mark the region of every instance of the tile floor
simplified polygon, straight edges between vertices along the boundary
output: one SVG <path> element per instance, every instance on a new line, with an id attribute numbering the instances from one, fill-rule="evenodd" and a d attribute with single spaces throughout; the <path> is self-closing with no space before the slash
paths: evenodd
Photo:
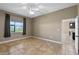
<path id="1" fill-rule="evenodd" d="M 74 50 L 71 46 L 70 49 L 68 49 L 69 47 L 69 45 L 66 45 L 62 44 L 64 45 L 61 44 L 53 43 L 42 40 L 34 38 L 29 38 L 27 39 L 19 40 L 8 43 L 2 44 L 0 44 L 0 54 L 3 55 L 74 55 L 72 54 L 76 55 L 75 54 Z"/>

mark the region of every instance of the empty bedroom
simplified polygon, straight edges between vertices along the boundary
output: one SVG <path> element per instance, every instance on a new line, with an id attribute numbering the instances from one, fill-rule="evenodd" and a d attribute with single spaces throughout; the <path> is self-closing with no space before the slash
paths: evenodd
<path id="1" fill-rule="evenodd" d="M 78 45 L 79 47 L 78 43 L 79 35 L 78 30 L 79 32 L 79 22 L 78 18 L 79 14 L 79 4 L 77 3 L 0 3 L 0 55 L 78 55 L 79 50 Z"/>

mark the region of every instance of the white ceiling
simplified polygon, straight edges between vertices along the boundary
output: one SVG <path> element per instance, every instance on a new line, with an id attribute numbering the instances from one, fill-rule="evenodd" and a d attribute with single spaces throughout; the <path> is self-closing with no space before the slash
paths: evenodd
<path id="1" fill-rule="evenodd" d="M 46 14 L 52 12 L 62 9 L 73 6 L 74 5 L 76 5 L 76 2 L 75 4 L 73 3 L 0 3 L 0 8 L 1 10 L 5 10 L 9 12 L 15 13 L 20 15 L 25 16 L 32 18 L 35 17 Z"/>

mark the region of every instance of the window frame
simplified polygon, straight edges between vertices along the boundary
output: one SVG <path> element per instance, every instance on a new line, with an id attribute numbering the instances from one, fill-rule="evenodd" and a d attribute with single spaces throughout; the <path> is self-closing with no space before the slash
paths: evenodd
<path id="1" fill-rule="evenodd" d="M 15 32 L 15 26 L 16 25 L 10 25 L 10 32 Z M 13 26 L 14 27 L 13 31 L 11 31 L 11 26 Z"/>

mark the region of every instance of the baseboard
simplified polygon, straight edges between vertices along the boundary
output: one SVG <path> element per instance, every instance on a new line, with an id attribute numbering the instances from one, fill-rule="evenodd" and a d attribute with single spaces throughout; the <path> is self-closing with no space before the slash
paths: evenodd
<path id="1" fill-rule="evenodd" d="M 26 37 L 20 38 L 9 40 L 5 41 L 1 41 L 0 44 L 2 44 L 14 41 L 18 40 L 22 40 L 23 39 L 32 37 L 35 38 L 47 41 L 52 42 L 59 43 L 57 44 L 62 44 L 64 43 L 52 40 L 39 37 L 33 36 L 28 36 Z"/>
<path id="2" fill-rule="evenodd" d="M 18 40 L 22 40 L 23 39 L 33 37 L 31 36 L 26 36 L 28 37 L 18 38 L 14 39 L 5 41 L 1 41 L 0 44 L 2 44 L 14 41 Z"/>
<path id="3" fill-rule="evenodd" d="M 39 37 L 33 36 L 35 38 L 47 41 L 60 44 L 62 44 L 64 43 L 52 40 Z"/>

